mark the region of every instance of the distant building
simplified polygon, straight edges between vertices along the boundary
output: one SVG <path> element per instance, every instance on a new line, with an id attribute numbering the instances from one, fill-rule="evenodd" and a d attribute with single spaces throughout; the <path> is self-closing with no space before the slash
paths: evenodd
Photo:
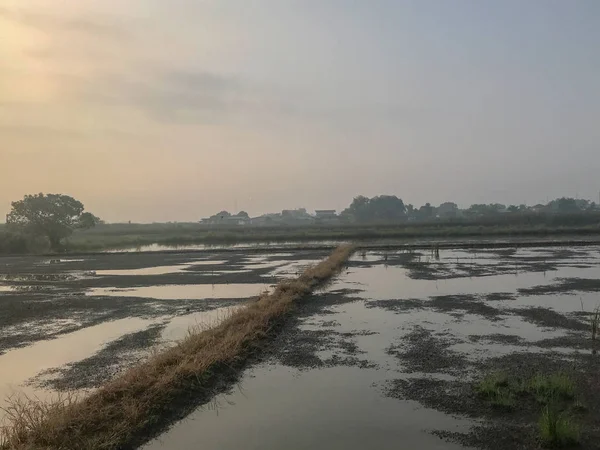
<path id="1" fill-rule="evenodd" d="M 336 213 L 336 210 L 316 210 L 315 213 L 315 217 L 318 222 L 327 222 L 338 221 L 339 218 Z"/>
<path id="2" fill-rule="evenodd" d="M 336 210 L 316 210 L 315 212 L 316 218 L 320 219 L 333 218 L 337 218 Z"/>

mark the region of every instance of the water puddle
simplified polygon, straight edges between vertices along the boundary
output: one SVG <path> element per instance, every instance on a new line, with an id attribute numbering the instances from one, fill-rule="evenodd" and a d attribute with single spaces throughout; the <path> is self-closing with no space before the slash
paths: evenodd
<path id="1" fill-rule="evenodd" d="M 86 295 L 93 296 L 128 297 L 151 298 L 161 300 L 227 299 L 239 299 L 255 297 L 271 289 L 271 284 L 265 284 L 249 283 L 247 284 L 242 283 L 238 284 L 222 284 L 170 285 L 148 286 L 132 288 L 93 288 L 88 291 Z"/>

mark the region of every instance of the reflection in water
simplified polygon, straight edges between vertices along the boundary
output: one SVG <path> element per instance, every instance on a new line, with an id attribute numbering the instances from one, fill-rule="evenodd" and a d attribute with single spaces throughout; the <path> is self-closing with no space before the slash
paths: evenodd
<path id="1" fill-rule="evenodd" d="M 335 240 L 324 241 L 319 240 L 317 241 L 296 241 L 274 242 L 256 242 L 232 244 L 208 244 L 186 245 L 178 245 L 180 246 L 154 244 L 135 247 L 108 250 L 104 253 L 152 252 L 167 251 L 185 251 L 204 250 L 237 249 L 241 250 L 246 249 L 283 249 L 290 248 L 333 247 L 344 243 L 347 241 Z"/>
<path id="2" fill-rule="evenodd" d="M 147 450 L 184 450 L 198 448 L 199 442 L 205 450 L 302 450 L 312 448 L 319 449 L 362 450 L 370 448 L 397 450 L 398 448 L 430 450 L 455 450 L 463 447 L 445 442 L 423 430 L 425 423 L 428 429 L 451 429 L 455 431 L 465 431 L 471 423 L 432 410 L 421 408 L 414 402 L 405 402 L 383 397 L 378 390 L 369 386 L 374 382 L 383 381 L 384 377 L 378 371 L 354 368 L 336 367 L 323 370 L 299 371 L 279 366 L 260 366 L 244 377 L 241 389 L 229 395 L 219 395 L 214 404 L 219 406 L 218 410 L 201 409 L 143 448 Z"/>
<path id="3" fill-rule="evenodd" d="M 266 284 L 218 284 L 210 285 L 206 284 L 188 285 L 171 285 L 149 286 L 130 288 L 95 288 L 88 291 L 87 295 L 96 296 L 131 297 L 152 298 L 160 300 L 197 299 L 227 299 L 248 298 L 258 296 L 262 293 L 270 289 L 272 285 Z"/>
<path id="4" fill-rule="evenodd" d="M 0 407 L 2 407 L 7 396 L 14 393 L 23 393 L 30 396 L 34 395 L 42 399 L 48 397 L 49 392 L 24 385 L 25 381 L 45 370 L 61 366 L 88 357 L 101 349 L 105 343 L 118 338 L 126 334 L 142 330 L 155 322 L 138 318 L 129 318 L 109 322 L 79 330 L 52 340 L 39 342 L 24 348 L 12 350 L 0 356 Z"/>
<path id="5" fill-rule="evenodd" d="M 149 275 L 147 276 L 156 275 L 163 275 L 181 272 L 185 272 L 190 267 L 206 265 L 221 265 L 226 263 L 226 260 L 196 260 L 189 263 L 166 266 L 158 266 L 135 269 L 104 270 L 99 270 L 95 272 L 96 275 L 101 276 L 124 276 Z"/>

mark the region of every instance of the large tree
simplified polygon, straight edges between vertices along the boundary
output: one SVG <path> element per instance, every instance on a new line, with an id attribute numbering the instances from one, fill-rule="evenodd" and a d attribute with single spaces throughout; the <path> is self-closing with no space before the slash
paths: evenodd
<path id="1" fill-rule="evenodd" d="M 60 248 L 61 240 L 71 235 L 76 228 L 86 229 L 95 226 L 99 219 L 92 214 L 84 211 L 84 207 L 82 203 L 67 195 L 53 194 L 26 195 L 23 200 L 13 202 L 11 211 L 7 216 L 7 225 L 12 228 L 34 236 L 44 236 L 48 238 L 51 248 L 55 250 Z"/>
<path id="2" fill-rule="evenodd" d="M 372 221 L 376 220 L 381 221 L 402 219 L 406 217 L 406 208 L 402 200 L 395 196 L 381 195 L 370 199 L 364 196 L 359 196 L 355 198 L 351 204 L 342 214 L 344 216 L 350 216 L 360 222 Z"/>

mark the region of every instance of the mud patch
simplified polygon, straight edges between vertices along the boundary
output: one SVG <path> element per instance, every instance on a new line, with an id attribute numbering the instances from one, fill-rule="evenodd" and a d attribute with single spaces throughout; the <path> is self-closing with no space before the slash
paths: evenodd
<path id="1" fill-rule="evenodd" d="M 348 289 L 344 289 L 335 291 L 313 295 L 299 303 L 293 315 L 287 318 L 286 325 L 281 331 L 276 340 L 269 342 L 265 349 L 266 359 L 286 366 L 304 370 L 320 367 L 328 367 L 341 365 L 365 368 L 373 368 L 377 367 L 376 363 L 357 357 L 362 353 L 355 341 L 356 336 L 361 336 L 373 334 L 371 330 L 357 330 L 350 332 L 340 332 L 329 329 L 310 330 L 305 328 L 305 320 L 315 315 L 323 315 L 332 306 L 355 302 L 356 298 L 348 297 L 356 292 Z M 334 320 L 324 323 L 335 324 Z"/>
<path id="2" fill-rule="evenodd" d="M 524 320 L 542 327 L 552 328 L 556 329 L 557 328 L 580 331 L 584 331 L 589 329 L 589 325 L 577 319 L 567 317 L 553 310 L 542 307 L 528 307 L 530 308 L 511 309 L 506 311 L 516 315 L 521 316 Z"/>
<path id="3" fill-rule="evenodd" d="M 497 292 L 499 293 L 493 293 L 485 295 L 485 300 L 488 301 L 507 301 L 516 300 L 516 295 L 514 294 L 502 292 Z"/>
<path id="4" fill-rule="evenodd" d="M 577 292 L 600 292 L 600 279 L 574 278 L 562 278 L 557 283 L 546 285 L 541 285 L 528 288 L 519 289 L 519 293 L 523 295 L 537 295 L 560 294 L 565 294 Z"/>
<path id="5" fill-rule="evenodd" d="M 430 331 L 417 325 L 412 332 L 402 338 L 402 342 L 397 345 L 393 345 L 388 348 L 387 353 L 396 357 L 403 363 L 403 371 L 407 373 L 449 373 L 453 374 L 460 373 L 467 365 L 466 357 L 455 351 L 449 350 L 449 347 L 457 342 L 457 340 L 435 335 Z"/>
<path id="6" fill-rule="evenodd" d="M 147 354 L 148 349 L 156 345 L 166 324 L 157 324 L 139 332 L 131 333 L 111 342 L 93 356 L 67 365 L 61 368 L 51 369 L 41 373 L 29 382 L 40 387 L 63 391 L 96 388 L 113 378 L 119 373 L 141 361 Z"/>
<path id="7" fill-rule="evenodd" d="M 483 342 L 496 344 L 513 345 L 528 345 L 528 342 L 520 336 L 514 335 L 495 333 L 497 334 L 481 335 L 470 335 L 469 340 L 473 342 Z"/>
<path id="8" fill-rule="evenodd" d="M 501 311 L 480 301 L 478 296 L 472 295 L 464 294 L 462 295 L 446 295 L 430 297 L 430 299 L 426 304 L 437 311 L 457 315 L 456 311 L 464 311 L 465 314 L 472 314 L 482 316 L 491 321 L 495 321 L 500 320 Z"/>
<path id="9" fill-rule="evenodd" d="M 413 310 L 417 309 L 421 309 L 425 306 L 425 302 L 421 300 L 417 299 L 395 299 L 391 300 L 379 300 L 369 301 L 364 305 L 368 308 L 380 308 L 398 313 L 404 313 Z"/>

